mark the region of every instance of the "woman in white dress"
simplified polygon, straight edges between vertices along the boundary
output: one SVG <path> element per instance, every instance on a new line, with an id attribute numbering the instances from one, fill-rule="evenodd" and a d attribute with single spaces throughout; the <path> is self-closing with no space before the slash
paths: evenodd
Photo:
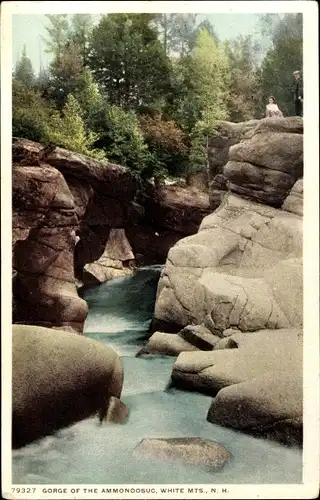
<path id="1" fill-rule="evenodd" d="M 275 98 L 272 96 L 269 97 L 269 102 L 266 107 L 266 117 L 273 118 L 283 118 L 283 114 L 276 103 Z"/>

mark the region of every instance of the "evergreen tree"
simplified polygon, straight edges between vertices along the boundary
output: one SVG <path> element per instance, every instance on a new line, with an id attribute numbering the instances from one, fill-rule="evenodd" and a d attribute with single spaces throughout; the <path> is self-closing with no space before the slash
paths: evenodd
<path id="1" fill-rule="evenodd" d="M 46 17 L 50 23 L 49 25 L 45 26 L 45 28 L 49 36 L 49 38 L 42 37 L 47 47 L 46 50 L 47 53 L 52 53 L 58 59 L 65 47 L 70 35 L 70 29 L 66 14 L 47 14 Z"/>
<path id="2" fill-rule="evenodd" d="M 55 116 L 51 122 L 50 141 L 55 144 L 77 152 L 89 155 L 93 153 L 90 149 L 94 142 L 97 140 L 98 136 L 90 131 L 87 131 L 82 116 L 82 111 L 79 104 L 72 94 L 68 94 L 65 105 L 62 111 L 62 117 Z"/>
<path id="3" fill-rule="evenodd" d="M 82 62 L 85 67 L 88 63 L 89 55 L 89 42 L 93 27 L 92 15 L 86 14 L 75 14 L 72 19 L 71 28 L 70 39 L 74 45 L 78 47 L 80 53 L 82 58 Z"/>
<path id="4" fill-rule="evenodd" d="M 48 94 L 50 98 L 53 98 L 60 110 L 63 107 L 69 94 L 76 95 L 80 88 L 84 70 L 82 60 L 79 49 L 76 45 L 71 42 L 67 42 L 66 46 L 62 49 L 49 66 L 50 74 L 50 78 Z"/>
<path id="5" fill-rule="evenodd" d="M 257 74 L 256 57 L 259 47 L 253 41 L 251 36 L 239 36 L 237 39 L 225 42 L 225 46 L 229 61 L 230 73 L 230 93 L 228 99 L 228 108 L 230 120 L 235 122 L 239 122 L 252 119 L 256 116 L 257 108 Z"/>
<path id="6" fill-rule="evenodd" d="M 35 84 L 35 76 L 31 61 L 30 60 L 27 55 L 26 45 L 24 45 L 23 51 L 20 59 L 18 60 L 15 68 L 14 77 L 16 80 L 21 82 L 28 88 L 32 88 Z"/>
<path id="7" fill-rule="evenodd" d="M 145 108 L 151 106 L 166 94 L 169 83 L 169 73 L 170 65 L 160 41 L 158 40 L 156 30 L 151 25 L 152 16 L 148 14 L 111 14 L 102 18 L 98 26 L 93 29 L 90 51 L 90 66 L 97 81 L 108 94 L 110 102 L 125 109 L 137 109 L 142 106 Z"/>
<path id="8" fill-rule="evenodd" d="M 284 115 L 294 115 L 293 92 L 294 81 L 293 76 L 293 71 L 297 69 L 302 69 L 303 65 L 303 48 L 302 31 L 303 27 L 302 18 L 302 14 L 286 14 L 272 27 L 272 46 L 265 56 L 261 66 L 261 72 L 260 83 L 262 94 L 262 101 L 259 109 L 264 110 L 269 95 L 275 96 L 278 104 Z"/>
<path id="9" fill-rule="evenodd" d="M 95 143 L 95 147 L 103 149 L 110 161 L 121 164 L 141 173 L 148 165 L 150 156 L 140 128 L 138 119 L 135 113 L 131 111 L 126 111 L 114 105 L 106 105 L 100 108 L 96 123 L 96 129 L 100 138 Z"/>

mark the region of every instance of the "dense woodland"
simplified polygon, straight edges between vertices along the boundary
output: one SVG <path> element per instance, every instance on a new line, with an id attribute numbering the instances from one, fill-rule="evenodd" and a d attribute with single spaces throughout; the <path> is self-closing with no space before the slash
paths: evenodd
<path id="1" fill-rule="evenodd" d="M 36 76 L 25 48 L 16 66 L 13 75 L 13 136 L 26 138 L 46 144 L 55 144 L 99 159 L 127 166 L 146 178 L 172 176 L 186 177 L 190 173 L 206 168 L 206 139 L 218 120 L 241 121 L 263 117 L 268 96 L 273 94 L 285 116 L 294 115 L 293 98 L 293 70 L 302 69 L 302 14 L 260 15 L 261 37 L 269 37 L 269 48 L 261 58 L 261 47 L 249 36 L 241 36 L 233 40 L 220 41 L 208 20 L 198 23 L 196 14 L 145 14 L 111 14 L 102 16 L 95 25 L 90 15 L 58 15 L 48 15 L 46 50 L 54 56 L 50 65 Z"/>

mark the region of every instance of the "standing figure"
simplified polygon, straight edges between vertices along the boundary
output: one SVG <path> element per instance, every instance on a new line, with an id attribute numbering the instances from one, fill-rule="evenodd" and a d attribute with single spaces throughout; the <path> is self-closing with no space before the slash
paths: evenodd
<path id="1" fill-rule="evenodd" d="M 266 117 L 273 118 L 283 118 L 283 114 L 276 103 L 275 98 L 272 96 L 269 97 L 269 102 L 266 107 Z"/>
<path id="2" fill-rule="evenodd" d="M 303 82 L 300 71 L 298 70 L 293 73 L 293 74 L 295 78 L 295 84 L 293 92 L 294 95 L 295 113 L 296 116 L 303 116 Z"/>

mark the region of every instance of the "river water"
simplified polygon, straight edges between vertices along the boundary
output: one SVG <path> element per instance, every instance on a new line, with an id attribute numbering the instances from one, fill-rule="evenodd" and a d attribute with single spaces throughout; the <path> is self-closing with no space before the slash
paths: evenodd
<path id="1" fill-rule="evenodd" d="M 105 424 L 99 427 L 97 418 L 92 417 L 13 452 L 12 473 L 14 484 L 197 484 L 203 483 L 228 484 L 265 484 L 302 483 L 302 454 L 300 449 L 286 447 L 274 442 L 259 439 L 207 422 L 206 415 L 212 398 L 198 393 L 181 391 L 170 387 L 170 376 L 175 358 L 162 356 L 134 357 L 145 341 L 153 310 L 157 283 L 160 272 L 159 265 L 146 268 L 142 268 L 132 277 L 121 278 L 82 292 L 89 305 L 89 313 L 85 326 L 85 334 L 114 348 L 121 357 L 124 367 L 124 387 L 122 397 L 130 412 L 129 418 L 125 425 Z M 163 437 L 198 437 L 214 440 L 222 444 L 234 455 L 222 471 L 212 474 L 190 467 L 132 456 L 132 451 L 142 438 Z"/>

